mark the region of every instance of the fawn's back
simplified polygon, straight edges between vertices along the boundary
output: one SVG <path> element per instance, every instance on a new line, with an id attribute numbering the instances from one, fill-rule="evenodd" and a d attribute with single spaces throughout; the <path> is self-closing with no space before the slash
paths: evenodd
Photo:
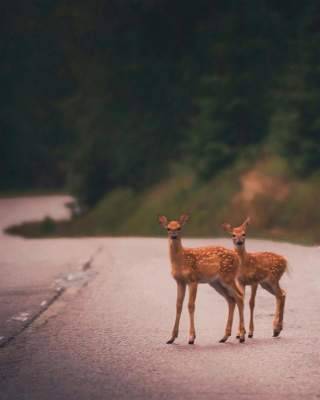
<path id="1" fill-rule="evenodd" d="M 233 279 L 235 277 L 239 263 L 237 257 L 233 251 L 222 247 L 208 246 L 210 247 L 192 248 L 183 248 L 183 265 L 181 269 L 182 274 L 181 278 L 202 283 L 207 283 L 217 279 L 228 280 L 229 275 Z M 179 278 L 177 272 L 175 278 Z"/>

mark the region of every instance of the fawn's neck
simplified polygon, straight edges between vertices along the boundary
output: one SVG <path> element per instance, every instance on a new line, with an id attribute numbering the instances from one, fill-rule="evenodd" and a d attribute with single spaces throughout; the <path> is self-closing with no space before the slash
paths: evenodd
<path id="1" fill-rule="evenodd" d="M 181 239 L 179 237 L 175 239 L 169 239 L 169 250 L 172 267 L 178 267 L 182 265 L 183 257 L 183 249 Z"/>
<path id="2" fill-rule="evenodd" d="M 235 250 L 238 255 L 240 260 L 240 264 L 241 266 L 245 266 L 247 261 L 248 255 L 246 251 L 244 244 L 243 246 L 239 247 L 235 246 Z"/>

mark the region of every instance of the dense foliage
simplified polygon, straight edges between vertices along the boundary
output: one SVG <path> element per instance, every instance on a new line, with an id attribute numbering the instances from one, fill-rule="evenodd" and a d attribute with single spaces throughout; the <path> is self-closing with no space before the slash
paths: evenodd
<path id="1" fill-rule="evenodd" d="M 320 118 L 318 112 L 320 96 L 320 8 L 316 1 L 221 1 L 201 0 L 194 2 L 155 0 L 38 1 L 7 4 L 2 13 L 1 33 L 0 98 L 0 153 L 1 189 L 24 187 L 60 187 L 68 183 L 84 202 L 92 206 L 106 192 L 117 187 L 143 188 L 163 177 L 173 159 L 191 163 L 199 178 L 208 179 L 243 154 L 251 155 L 263 147 L 266 140 L 273 144 L 274 150 L 289 159 L 295 172 L 303 176 L 309 175 L 320 168 Z"/>

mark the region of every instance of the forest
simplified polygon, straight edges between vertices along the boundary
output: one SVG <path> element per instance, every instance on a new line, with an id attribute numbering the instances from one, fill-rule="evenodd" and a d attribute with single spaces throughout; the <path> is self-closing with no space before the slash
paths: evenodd
<path id="1" fill-rule="evenodd" d="M 219 183 L 222 192 L 225 179 L 232 183 L 232 171 L 244 173 L 263 159 L 276 177 L 285 169 L 286 182 L 312 182 L 312 188 L 304 188 L 298 198 L 316 197 L 320 174 L 320 4 L 313 0 L 271 1 L 255 0 L 222 1 L 202 0 L 194 2 L 159 0 L 97 0 L 90 2 L 83 0 L 31 0 L 27 2 L 11 2 L 4 6 L 1 25 L 0 102 L 0 151 L 1 191 L 33 189 L 67 190 L 75 195 L 84 208 L 91 211 L 108 195 L 133 198 L 146 195 L 146 191 L 167 180 L 182 176 L 177 186 L 183 181 L 180 197 L 214 182 Z M 117 200 L 110 200 L 110 205 L 117 207 Z M 283 225 L 288 226 L 289 215 Z M 141 233 L 151 232 L 146 227 Z"/>

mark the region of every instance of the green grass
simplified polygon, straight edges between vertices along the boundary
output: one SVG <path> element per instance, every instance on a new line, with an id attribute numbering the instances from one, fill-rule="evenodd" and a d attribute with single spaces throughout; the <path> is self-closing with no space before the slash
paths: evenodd
<path id="1" fill-rule="evenodd" d="M 7 229 L 9 233 L 32 237 L 89 236 L 163 236 L 164 232 L 157 223 L 156 216 L 163 213 L 170 219 L 177 218 L 183 211 L 192 215 L 184 231 L 185 236 L 200 237 L 225 236 L 219 224 L 226 221 L 238 226 L 248 215 L 253 220 L 249 230 L 252 237 L 291 241 L 296 243 L 311 244 L 320 243 L 320 211 L 318 204 L 320 197 L 319 175 L 303 181 L 295 180 L 291 176 L 289 166 L 277 158 L 270 157 L 259 161 L 250 169 L 248 163 L 242 162 L 220 173 L 212 180 L 205 182 L 199 182 L 190 170 L 174 168 L 170 177 L 142 192 L 137 193 L 128 188 L 119 188 L 109 193 L 91 210 L 84 215 L 69 222 L 55 222 L 47 218 L 39 223 L 27 223 Z M 241 199 L 241 179 L 247 172 L 254 170 L 263 181 L 265 177 L 272 181 L 272 189 L 258 194 L 248 203 Z M 276 196 L 284 187 L 285 196 L 280 197 Z"/>

